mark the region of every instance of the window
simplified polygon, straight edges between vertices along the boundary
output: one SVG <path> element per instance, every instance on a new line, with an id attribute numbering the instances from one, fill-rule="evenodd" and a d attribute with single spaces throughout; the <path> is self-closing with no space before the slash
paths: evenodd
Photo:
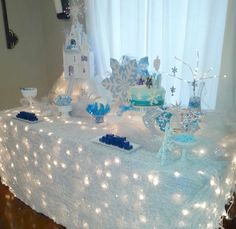
<path id="1" fill-rule="evenodd" d="M 172 0 L 88 0 L 87 32 L 90 37 L 95 55 L 96 72 L 103 79 L 106 75 L 106 71 L 110 70 L 109 62 L 111 57 L 113 58 L 120 59 L 122 55 L 129 55 L 138 59 L 148 55 L 150 64 L 149 71 L 153 70 L 152 63 L 157 54 L 161 60 L 162 84 L 167 91 L 166 100 L 169 103 L 181 102 L 183 105 L 187 105 L 190 94 L 190 86 L 184 82 L 168 77 L 166 73 L 171 73 L 171 67 L 175 66 L 179 69 L 177 74 L 186 80 L 192 80 L 191 72 L 180 62 L 175 59 L 175 56 L 187 62 L 195 68 L 197 59 L 196 52 L 197 49 L 200 54 L 199 70 L 204 72 L 213 67 L 211 74 L 218 76 L 221 62 L 221 56 L 227 7 L 227 0 L 216 1 L 214 0 L 180 0 L 176 1 Z M 218 79 L 207 80 L 202 93 L 202 107 L 210 109 L 214 108 L 218 84 Z M 173 85 L 177 90 L 172 97 L 170 89 Z"/>

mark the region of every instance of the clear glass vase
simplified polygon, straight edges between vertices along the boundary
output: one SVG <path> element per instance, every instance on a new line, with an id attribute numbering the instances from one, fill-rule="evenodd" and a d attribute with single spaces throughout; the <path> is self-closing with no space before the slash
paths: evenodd
<path id="1" fill-rule="evenodd" d="M 200 112 L 201 108 L 201 99 L 202 89 L 203 87 L 201 82 L 199 86 L 199 82 L 198 82 L 194 80 L 193 81 L 190 85 L 190 96 L 188 106 L 189 109 L 199 110 Z"/>

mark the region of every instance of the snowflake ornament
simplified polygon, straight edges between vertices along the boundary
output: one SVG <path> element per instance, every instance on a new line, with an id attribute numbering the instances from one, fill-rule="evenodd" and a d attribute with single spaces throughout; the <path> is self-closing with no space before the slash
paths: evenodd
<path id="1" fill-rule="evenodd" d="M 189 132 L 196 132 L 199 128 L 200 130 L 199 123 L 201 120 L 201 113 L 197 111 L 187 110 L 189 111 L 181 113 L 181 126 L 184 131 Z"/>
<path id="2" fill-rule="evenodd" d="M 130 86 L 135 85 L 137 72 L 137 65 L 136 60 L 127 60 L 127 58 L 125 63 L 119 63 L 119 61 L 111 58 L 110 60 L 110 64 L 112 71 L 110 78 L 107 78 L 102 81 L 102 85 L 112 93 L 112 96 L 115 101 L 118 101 L 123 103 L 127 101 L 128 99 L 128 91 Z"/>
<path id="3" fill-rule="evenodd" d="M 172 113 L 165 111 L 163 112 L 159 115 L 157 116 L 156 121 L 157 122 L 159 126 L 161 131 L 165 132 L 166 126 L 166 125 L 170 123 L 170 120 L 172 116 Z"/>
<path id="4" fill-rule="evenodd" d="M 175 76 L 178 71 L 177 67 L 175 66 L 172 68 L 171 69 L 174 76 Z"/>
<path id="5" fill-rule="evenodd" d="M 149 101 L 151 105 L 157 104 L 158 102 L 157 97 L 158 93 L 154 90 L 152 90 L 149 97 Z"/>
<path id="6" fill-rule="evenodd" d="M 176 89 L 173 85 L 170 89 L 171 91 L 171 95 L 174 96 L 174 94 L 176 90 Z"/>

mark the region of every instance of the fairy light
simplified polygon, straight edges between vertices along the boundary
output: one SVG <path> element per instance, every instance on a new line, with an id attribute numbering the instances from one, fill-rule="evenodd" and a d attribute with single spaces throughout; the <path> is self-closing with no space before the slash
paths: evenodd
<path id="1" fill-rule="evenodd" d="M 88 177 L 89 176 L 85 176 L 84 181 L 84 183 L 87 187 L 90 183 L 90 181 Z"/>
<path id="2" fill-rule="evenodd" d="M 219 187 L 218 186 L 215 190 L 216 195 L 220 195 L 221 191 Z"/>
<path id="3" fill-rule="evenodd" d="M 179 178 L 181 174 L 180 173 L 176 171 L 175 173 L 174 171 L 174 176 L 178 178 L 178 176 Z"/>
<path id="4" fill-rule="evenodd" d="M 116 164 L 120 164 L 121 163 L 120 158 L 116 157 L 114 160 L 114 161 Z"/>
<path id="5" fill-rule="evenodd" d="M 101 209 L 100 208 L 96 208 L 95 210 L 96 214 L 100 214 L 101 213 Z"/>
<path id="6" fill-rule="evenodd" d="M 147 221 L 146 217 L 144 215 L 140 215 L 139 218 L 140 222 L 142 223 L 146 223 Z"/>
<path id="7" fill-rule="evenodd" d="M 66 168 L 66 164 L 65 163 L 61 163 L 61 166 L 64 170 Z"/>
<path id="8" fill-rule="evenodd" d="M 138 178 L 139 177 L 137 173 L 135 173 L 134 172 L 133 177 L 136 181 Z"/>
<path id="9" fill-rule="evenodd" d="M 202 171 L 201 170 L 197 171 L 198 174 L 202 175 L 206 174 Z"/>
<path id="10" fill-rule="evenodd" d="M 109 178 L 111 178 L 112 174 L 111 176 L 111 172 L 106 172 L 106 176 Z"/>
<path id="11" fill-rule="evenodd" d="M 98 168 L 96 171 L 96 174 L 99 176 L 101 176 L 103 172 L 102 169 Z"/>
<path id="12" fill-rule="evenodd" d="M 182 215 L 185 216 L 189 215 L 189 211 L 187 209 L 183 209 L 182 211 Z"/>
<path id="13" fill-rule="evenodd" d="M 144 200 L 145 199 L 145 195 L 142 193 L 140 194 L 139 195 L 139 200 Z"/>
<path id="14" fill-rule="evenodd" d="M 108 184 L 106 183 L 102 183 L 101 185 L 102 189 L 106 190 L 107 188 L 108 190 Z"/>
<path id="15" fill-rule="evenodd" d="M 173 202 L 178 204 L 182 202 L 182 198 L 181 194 L 177 193 L 176 193 L 172 195 L 172 198 Z"/>
<path id="16" fill-rule="evenodd" d="M 89 226 L 87 222 L 84 222 L 83 224 L 83 228 L 87 228 L 85 229 L 89 228 Z"/>
<path id="17" fill-rule="evenodd" d="M 213 186 L 215 186 L 216 185 L 214 177 L 212 177 L 210 181 L 210 185 Z"/>
<path id="18" fill-rule="evenodd" d="M 110 165 L 112 163 L 108 160 L 105 160 L 104 164 L 106 167 Z"/>

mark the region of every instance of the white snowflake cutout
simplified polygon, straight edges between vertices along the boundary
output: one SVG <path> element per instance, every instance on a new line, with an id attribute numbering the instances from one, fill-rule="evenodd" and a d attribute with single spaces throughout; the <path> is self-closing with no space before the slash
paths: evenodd
<path id="1" fill-rule="evenodd" d="M 102 85 L 112 93 L 112 96 L 115 101 L 126 102 L 128 98 L 128 94 L 129 86 L 134 85 L 136 80 L 137 69 L 137 65 L 136 60 L 128 60 L 127 59 L 126 64 L 123 65 L 119 63 L 116 59 L 110 59 L 110 64 L 112 71 L 111 77 L 107 78 L 102 81 Z"/>

